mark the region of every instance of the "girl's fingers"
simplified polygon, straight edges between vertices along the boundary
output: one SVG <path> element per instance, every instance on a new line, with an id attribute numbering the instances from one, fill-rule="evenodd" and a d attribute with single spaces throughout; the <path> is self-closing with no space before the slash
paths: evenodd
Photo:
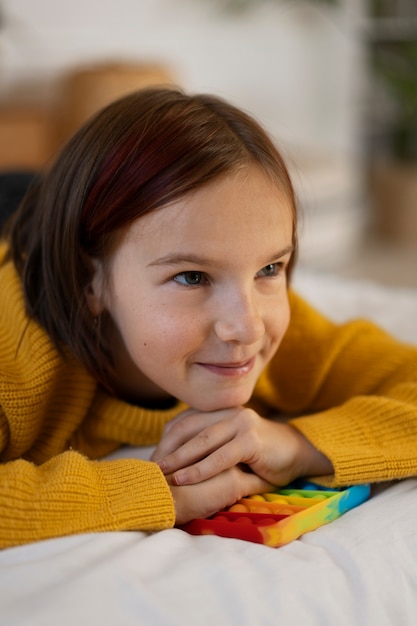
<path id="1" fill-rule="evenodd" d="M 152 456 L 151 460 L 158 462 L 165 459 L 172 453 L 178 450 L 181 446 L 190 441 L 201 433 L 207 431 L 210 427 L 223 421 L 228 422 L 234 415 L 234 411 L 228 410 L 212 412 L 213 413 L 202 413 L 190 410 L 175 418 L 165 431 L 159 443 Z M 201 441 L 199 439 L 200 445 L 205 438 L 204 434 Z M 187 463 L 193 462 L 198 459 L 194 458 Z"/>
<path id="2" fill-rule="evenodd" d="M 188 409 L 180 413 L 170 420 L 165 426 L 164 431 L 164 435 L 167 435 L 172 428 L 177 423 L 190 415 L 196 414 L 196 411 L 193 409 Z"/>
<path id="3" fill-rule="evenodd" d="M 211 415 L 199 413 L 192 410 L 189 410 L 176 417 L 166 425 L 164 432 L 160 441 L 152 456 L 152 460 L 156 460 L 161 459 L 177 449 L 187 441 L 196 435 L 205 428 L 212 422 Z"/>
<path id="4" fill-rule="evenodd" d="M 158 459 L 155 454 L 154 459 L 159 465 L 165 474 L 171 474 L 183 468 L 187 468 L 191 465 L 196 463 L 207 457 L 211 458 L 215 454 L 214 462 L 218 461 L 220 469 L 210 474 L 211 476 L 237 463 L 226 463 L 221 462 L 221 455 L 227 443 L 234 439 L 236 432 L 234 424 L 229 420 L 225 420 L 217 423 L 199 432 L 194 436 L 172 452 Z M 197 476 L 199 469 L 194 470 L 194 476 Z M 205 478 L 192 481 L 199 482 Z M 161 452 L 160 448 L 155 452 Z"/>
<path id="5" fill-rule="evenodd" d="M 247 457 L 247 450 L 244 442 L 235 438 L 231 438 L 221 446 L 215 446 L 212 452 L 194 464 L 182 466 L 180 469 L 173 471 L 171 479 L 173 484 L 180 486 L 200 483 L 244 462 Z"/>
<path id="6" fill-rule="evenodd" d="M 259 493 L 263 493 L 270 490 L 272 485 L 255 474 L 243 472 L 239 467 L 234 467 L 198 485 L 176 486 L 172 484 L 171 489 L 176 507 L 176 523 L 180 525 L 197 517 L 207 517 L 234 503 L 242 497 Z"/>
<path id="7" fill-rule="evenodd" d="M 256 474 L 252 472 L 243 472 L 242 483 L 244 490 L 244 495 L 252 495 L 265 493 L 274 489 L 274 485 L 266 481 L 262 478 Z"/>
<path id="8" fill-rule="evenodd" d="M 199 414 L 191 410 L 189 410 L 177 416 L 166 425 L 161 439 L 151 457 L 151 460 L 156 461 L 166 456 L 175 450 L 188 440 L 197 434 L 202 428 L 202 421 Z M 203 424 L 207 425 L 207 421 Z"/>
<path id="9" fill-rule="evenodd" d="M 237 429 L 237 424 L 243 425 L 248 422 L 252 422 L 255 415 L 258 421 L 260 417 L 251 411 L 242 407 L 235 407 L 233 408 L 204 413 L 190 409 L 179 415 L 166 426 L 163 436 L 150 459 L 157 462 L 165 459 L 171 454 L 178 450 L 183 445 L 194 438 L 196 438 L 200 433 L 204 433 L 198 443 L 202 443 L 202 449 L 206 454 L 211 450 L 205 447 L 204 441 L 207 437 L 206 432 L 210 433 L 209 429 L 213 425 L 223 422 L 233 423 Z M 218 439 L 217 445 L 221 445 L 222 441 L 226 441 L 228 439 Z M 188 463 L 194 462 L 199 457 L 188 460 Z"/>

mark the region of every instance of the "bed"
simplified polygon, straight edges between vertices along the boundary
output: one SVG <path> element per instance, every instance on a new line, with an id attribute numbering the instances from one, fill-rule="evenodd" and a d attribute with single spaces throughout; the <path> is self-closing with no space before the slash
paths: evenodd
<path id="1" fill-rule="evenodd" d="M 209 625 L 294 625 L 301 626 L 417 625 L 417 478 L 402 481 L 373 487 L 370 499 L 338 519 L 278 549 L 244 541 L 213 536 L 193 536 L 177 529 L 151 534 L 140 532 L 121 532 L 81 535 L 45 541 L 0 552 L 0 626 L 66 626 Z M 332 276 L 299 270 L 295 277 L 295 288 L 336 321 L 360 315 L 370 317 L 405 341 L 417 343 L 417 291 L 385 288 L 369 282 L 353 282 Z M 150 449 L 123 449 L 118 455 L 150 456 Z"/>

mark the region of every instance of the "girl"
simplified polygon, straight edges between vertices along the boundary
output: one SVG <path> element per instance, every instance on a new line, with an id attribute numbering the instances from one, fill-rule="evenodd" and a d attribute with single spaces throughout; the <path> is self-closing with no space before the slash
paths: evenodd
<path id="1" fill-rule="evenodd" d="M 213 513 L 241 497 L 288 483 L 297 476 L 316 476 L 333 485 L 394 479 L 417 474 L 417 349 L 400 344 L 367 322 L 355 322 L 338 328 L 309 307 L 287 287 L 297 252 L 297 215 L 293 188 L 282 158 L 262 129 L 249 116 L 215 97 L 186 95 L 178 90 L 160 88 L 139 91 L 108 106 L 75 134 L 49 171 L 37 179 L 7 229 L 0 250 L 0 334 L 0 447 L 1 453 L 0 546 L 8 546 L 71 533 L 124 529 L 159 530 Z M 147 445 L 159 443 L 151 462 L 132 459 L 99 461 L 122 444 Z"/>

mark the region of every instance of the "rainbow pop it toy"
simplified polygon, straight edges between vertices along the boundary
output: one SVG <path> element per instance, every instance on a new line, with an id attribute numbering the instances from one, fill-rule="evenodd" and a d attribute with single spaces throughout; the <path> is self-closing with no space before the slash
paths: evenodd
<path id="1" fill-rule="evenodd" d="M 341 489 L 330 489 L 305 481 L 299 481 L 273 492 L 243 498 L 233 505 L 206 519 L 195 519 L 182 526 L 182 529 L 194 535 L 216 535 L 241 539 L 274 547 L 279 547 L 290 542 L 311 531 L 336 519 L 349 510 L 357 506 L 369 498 L 370 492 L 370 485 L 359 485 Z"/>

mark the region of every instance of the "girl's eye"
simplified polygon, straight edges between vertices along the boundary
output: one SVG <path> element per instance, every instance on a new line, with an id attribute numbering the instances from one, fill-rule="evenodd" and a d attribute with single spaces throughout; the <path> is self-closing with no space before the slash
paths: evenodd
<path id="1" fill-rule="evenodd" d="M 283 265 L 282 263 L 272 263 L 267 265 L 258 272 L 256 276 L 259 277 L 273 277 L 277 276 L 281 272 Z"/>
<path id="2" fill-rule="evenodd" d="M 195 271 L 185 271 L 187 272 L 182 272 L 174 276 L 173 280 L 178 283 L 185 286 L 198 286 L 204 284 L 207 280 L 203 272 Z"/>

